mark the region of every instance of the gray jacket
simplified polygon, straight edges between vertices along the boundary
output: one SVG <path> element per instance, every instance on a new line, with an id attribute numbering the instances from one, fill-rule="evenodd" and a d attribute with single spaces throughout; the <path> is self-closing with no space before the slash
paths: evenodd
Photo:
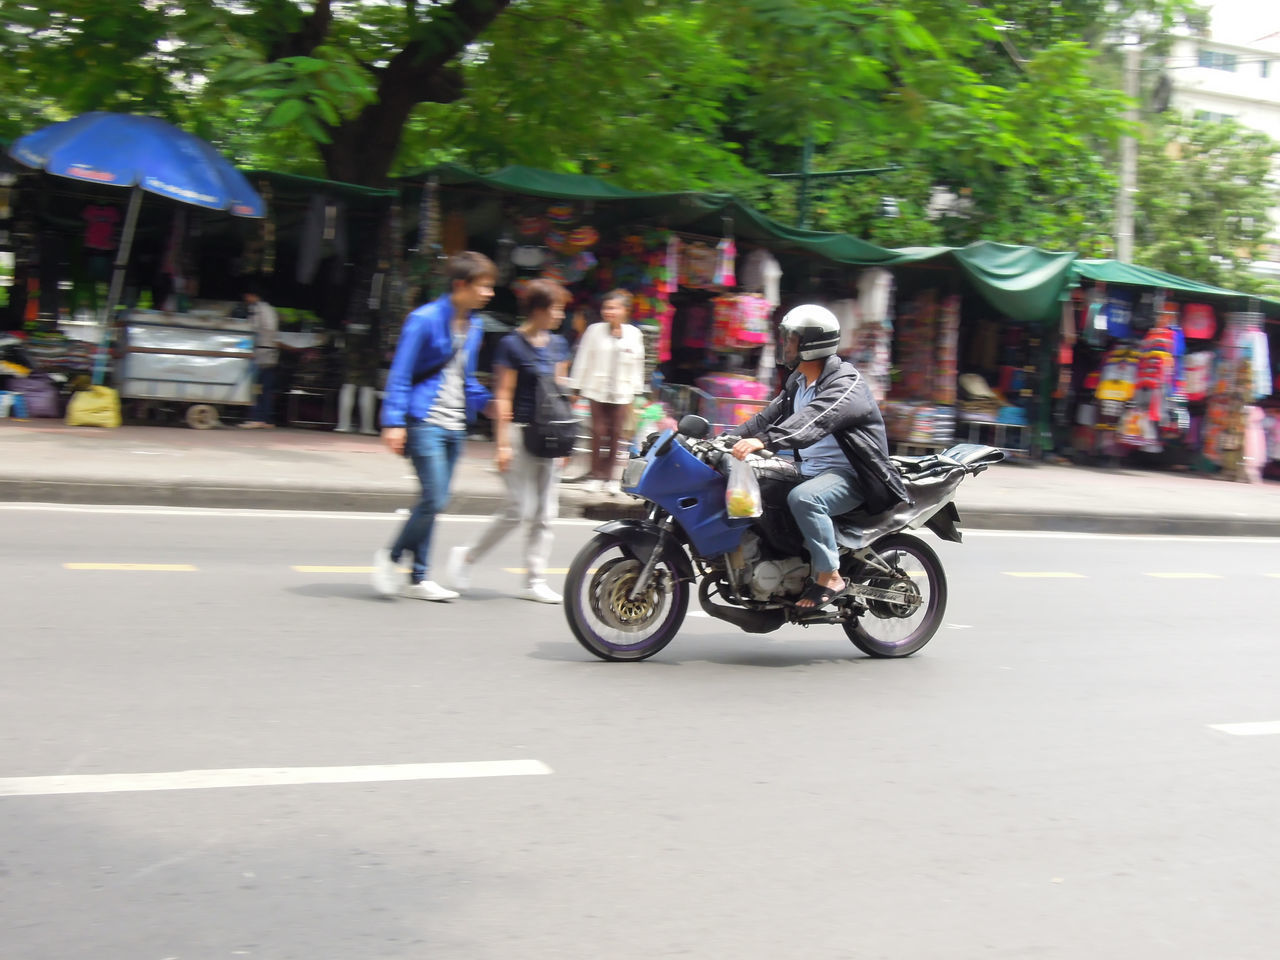
<path id="1" fill-rule="evenodd" d="M 817 381 L 815 398 L 799 414 L 794 411 L 795 398 L 802 380 L 800 372 L 795 370 L 787 380 L 782 392 L 758 414 L 729 433 L 735 436 L 760 439 L 769 451 L 801 450 L 830 434 L 834 436 L 862 482 L 868 513 L 878 514 L 910 499 L 898 469 L 891 462 L 883 417 L 867 383 L 854 367 L 836 356 L 828 358 Z"/>

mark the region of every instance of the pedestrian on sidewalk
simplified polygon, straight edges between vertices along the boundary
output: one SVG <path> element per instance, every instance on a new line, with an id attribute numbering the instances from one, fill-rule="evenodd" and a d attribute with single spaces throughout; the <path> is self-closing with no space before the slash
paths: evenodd
<path id="1" fill-rule="evenodd" d="M 560 603 L 563 599 L 548 586 L 545 579 L 552 538 L 550 523 L 558 514 L 560 459 L 536 457 L 524 447 L 523 432 L 534 416 L 539 378 L 550 375 L 563 382 L 568 366 L 568 346 L 564 337 L 550 332 L 560 326 L 569 294 L 563 286 L 545 279 L 532 280 L 521 297 L 525 322 L 499 342 L 494 354 L 495 462 L 508 488 L 508 500 L 473 545 L 455 547 L 451 552 L 448 565 L 449 585 L 460 592 L 469 588 L 474 565 L 522 523 L 526 526 L 525 555 L 526 585 L 520 597 L 537 602 Z"/>
<path id="2" fill-rule="evenodd" d="M 615 289 L 604 296 L 601 305 L 602 320 L 587 327 L 579 342 L 570 377 L 570 386 L 591 403 L 591 465 L 585 490 L 590 494 L 621 494 L 619 452 L 626 446 L 635 396 L 643 390 L 644 344 L 640 330 L 628 321 L 633 296 L 624 289 Z"/>
<path id="3" fill-rule="evenodd" d="M 272 306 L 262 299 L 257 286 L 250 286 L 243 294 L 248 319 L 252 322 L 254 330 L 254 361 L 257 373 L 258 395 L 247 420 L 240 424 L 241 428 L 258 429 L 275 427 L 273 420 L 277 393 L 279 354 L 278 336 L 279 326 L 278 315 Z"/>
<path id="4" fill-rule="evenodd" d="M 411 553 L 413 560 L 406 595 L 420 600 L 447 601 L 459 596 L 428 578 L 430 545 L 436 516 L 448 503 L 453 472 L 465 442 L 467 422 L 473 419 L 490 399 L 488 391 L 476 380 L 475 370 L 483 335 L 483 321 L 475 313 L 492 299 L 497 270 L 485 255 L 468 251 L 452 256 L 445 267 L 451 292 L 411 312 L 399 337 L 386 386 L 381 416 L 383 441 L 392 452 L 409 456 L 421 485 L 421 497 L 389 549 L 377 551 L 374 558 L 373 586 L 383 596 L 395 596 L 400 585 L 398 563 L 404 553 Z"/>

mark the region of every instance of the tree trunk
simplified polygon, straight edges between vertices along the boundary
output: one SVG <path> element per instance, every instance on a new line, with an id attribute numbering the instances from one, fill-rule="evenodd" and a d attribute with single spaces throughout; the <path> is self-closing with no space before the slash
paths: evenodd
<path id="1" fill-rule="evenodd" d="M 434 37 L 409 41 L 384 68 L 377 70 L 378 98 L 353 119 L 327 129 L 333 142 L 320 145 L 328 178 L 368 186 L 385 187 L 399 147 L 405 123 L 416 105 L 427 102 L 450 103 L 460 98 L 463 92 L 462 76 L 455 60 L 513 0 L 456 0 L 450 7 L 435 14 L 439 26 Z"/>

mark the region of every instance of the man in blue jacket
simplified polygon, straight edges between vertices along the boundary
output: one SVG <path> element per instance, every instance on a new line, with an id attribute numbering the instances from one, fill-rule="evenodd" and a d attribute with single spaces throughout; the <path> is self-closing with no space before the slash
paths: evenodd
<path id="1" fill-rule="evenodd" d="M 489 401 L 489 392 L 476 380 L 475 369 L 483 334 L 483 321 L 473 313 L 487 304 L 493 295 L 497 268 L 482 253 L 466 252 L 452 256 L 445 269 L 452 290 L 440 298 L 411 312 L 402 329 L 387 381 L 381 416 L 383 441 L 395 454 L 406 454 L 412 462 L 421 485 L 422 495 L 391 547 L 374 554 L 373 588 L 383 596 L 395 596 L 403 585 L 397 565 L 403 554 L 411 551 L 413 560 L 406 596 L 420 599 L 445 602 L 459 595 L 428 579 L 430 543 L 436 516 L 447 505 L 453 472 L 465 440 L 467 425 Z"/>

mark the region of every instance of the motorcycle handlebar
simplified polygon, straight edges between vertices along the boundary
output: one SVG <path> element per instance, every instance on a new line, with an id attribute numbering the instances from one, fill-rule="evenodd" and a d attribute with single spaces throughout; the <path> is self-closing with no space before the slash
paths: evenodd
<path id="1" fill-rule="evenodd" d="M 707 441 L 714 448 L 726 453 L 731 453 L 734 445 L 742 438 L 729 435 L 723 435 Z M 752 454 L 762 459 L 768 459 L 772 458 L 777 454 L 767 449 L 762 449 Z"/>

